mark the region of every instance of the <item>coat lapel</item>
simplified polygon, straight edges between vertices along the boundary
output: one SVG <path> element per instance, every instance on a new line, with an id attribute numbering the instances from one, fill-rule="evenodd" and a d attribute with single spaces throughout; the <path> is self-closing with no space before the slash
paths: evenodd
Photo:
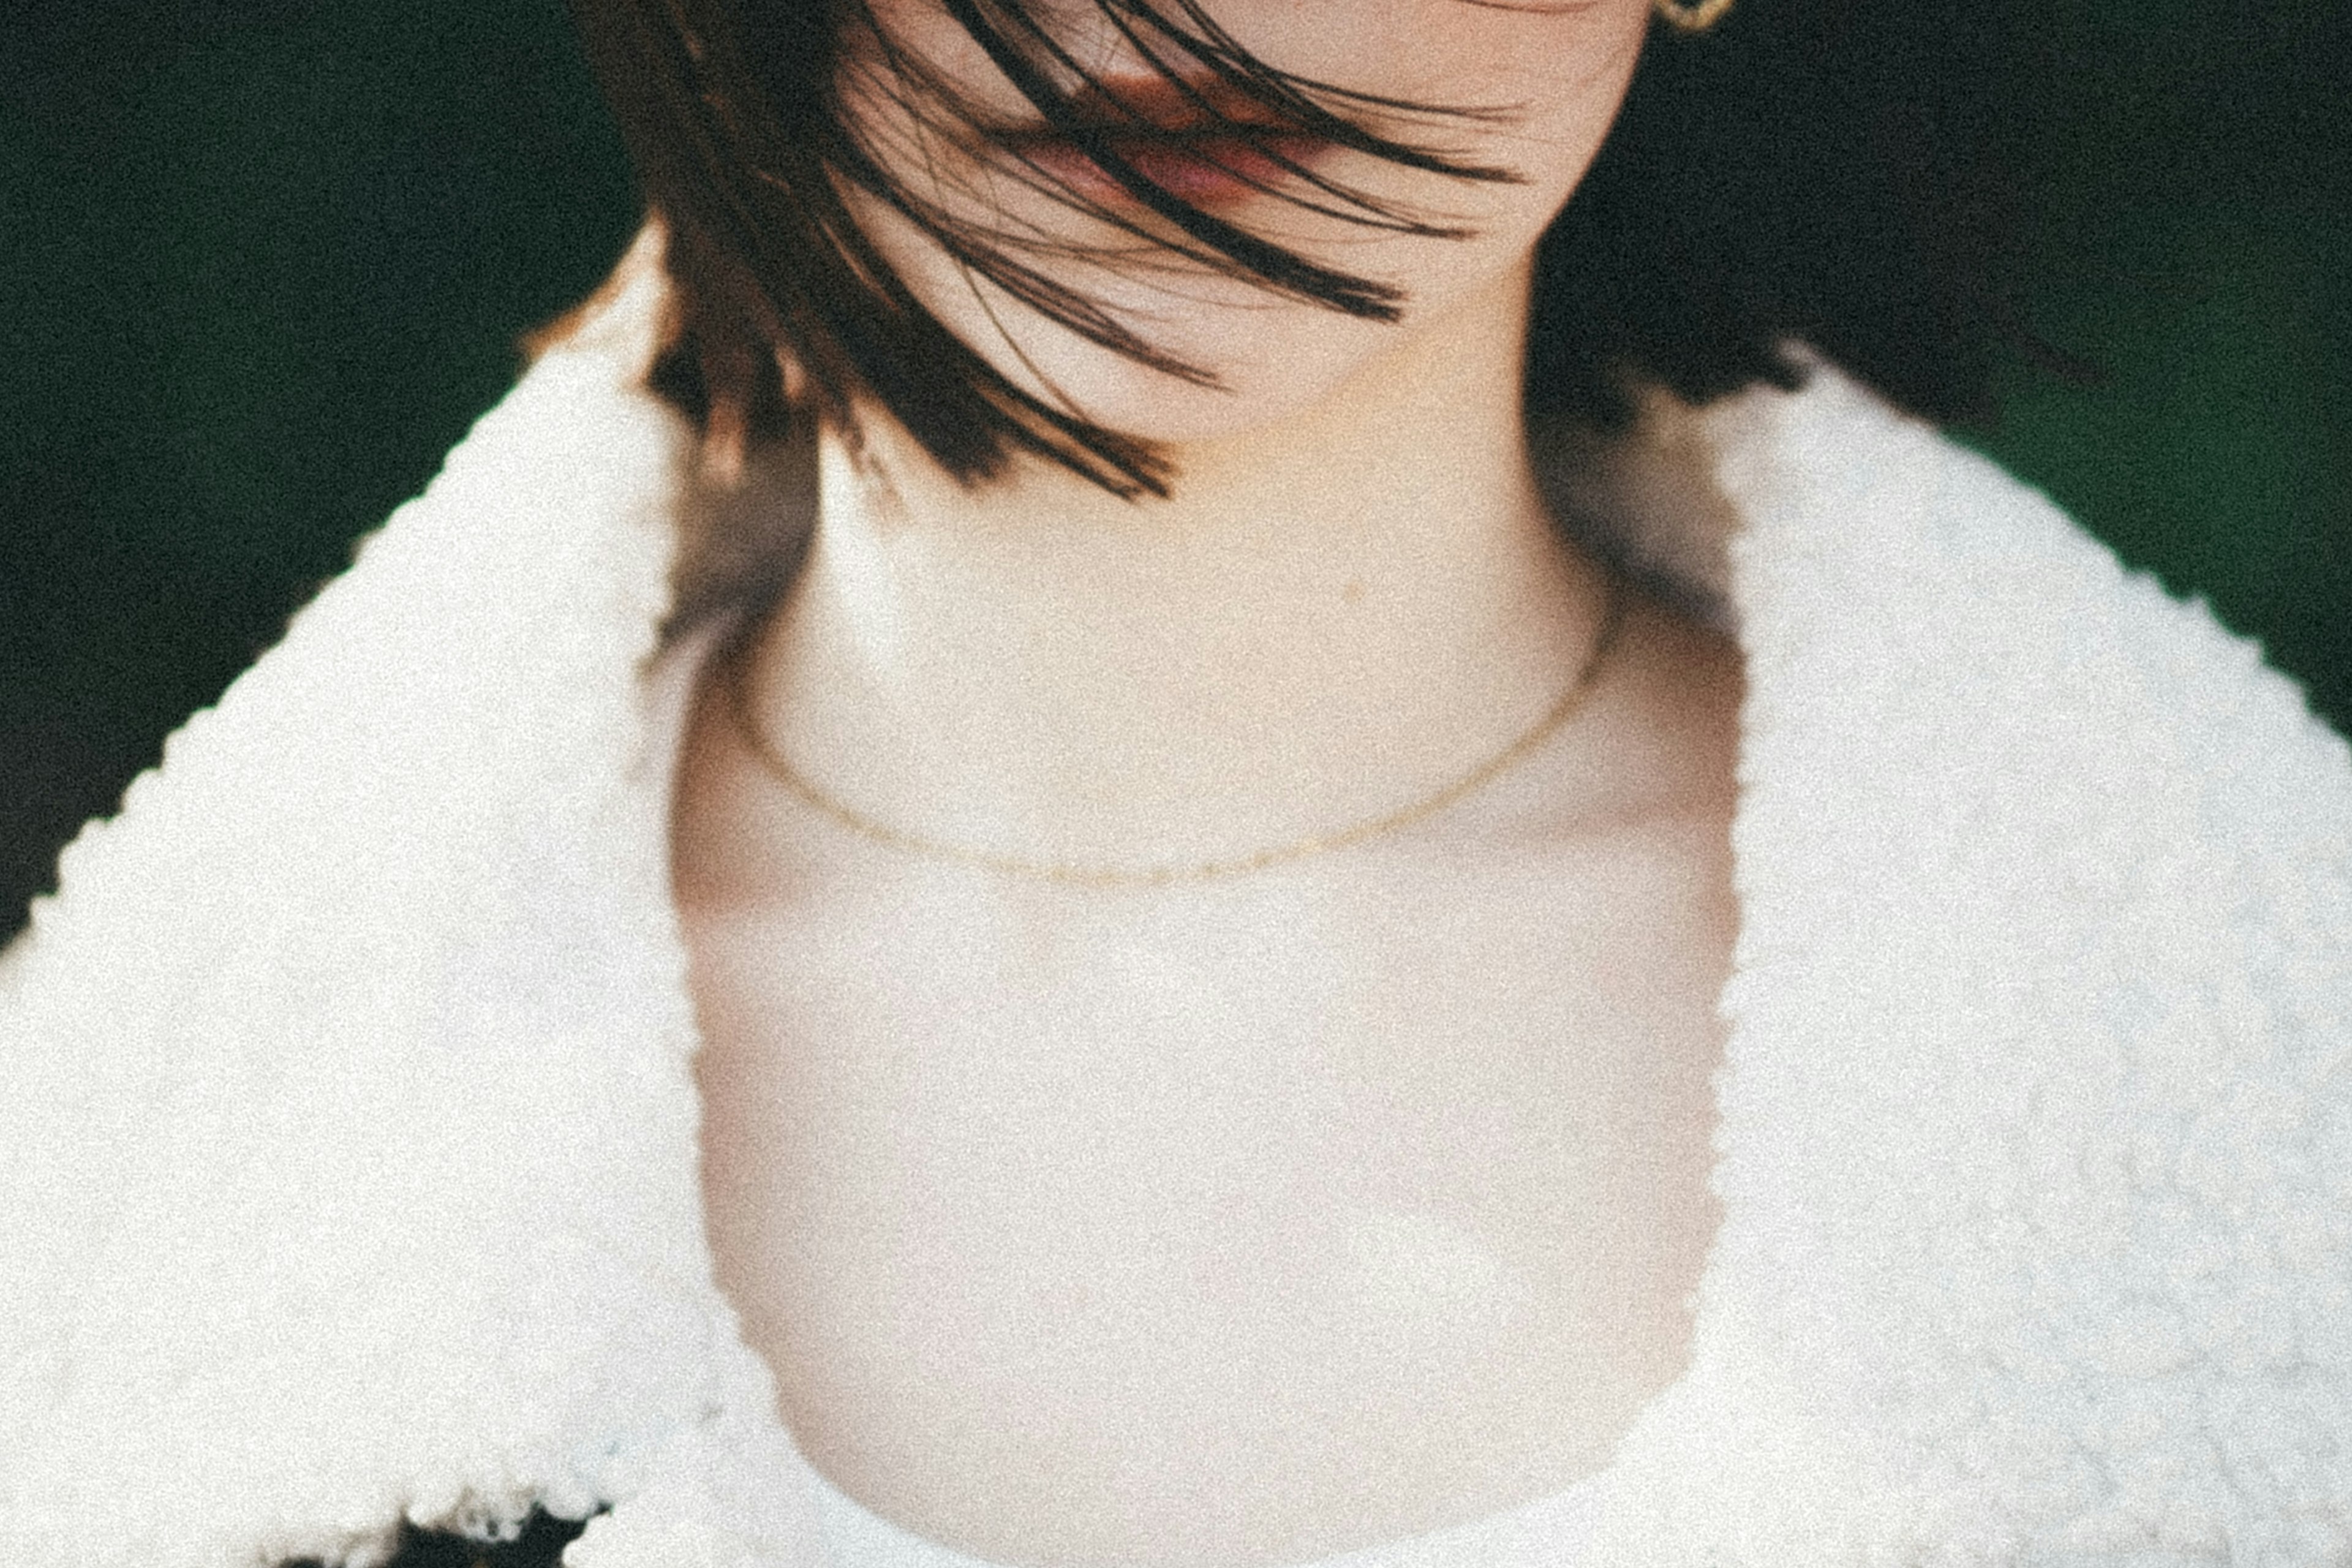
<path id="1" fill-rule="evenodd" d="M 637 390 L 659 310 L 656 277 L 643 266 L 596 322 L 542 360 L 256 667 L 177 736 L 113 822 L 90 827 L 64 857 L 62 895 L 38 909 L 0 1025 L 12 1084 L 0 1120 L 12 1166 L 1 1190 L 0 1562 L 215 1565 L 346 1552 L 399 1521 L 514 1521 L 536 1502 L 572 1515 L 655 1484 L 667 1450 L 767 1415 L 766 1383 L 714 1289 L 698 1216 L 691 1021 L 666 886 L 667 758 L 651 741 L 639 678 L 663 615 L 684 442 L 677 422 Z"/>
<path id="2" fill-rule="evenodd" d="M 2352 1342 L 2326 1303 L 2347 1300 L 2352 1155 L 2342 1076 L 2352 1020 L 2352 764 L 2257 650 L 2119 565 L 2037 493 L 1823 370 L 1801 395 L 1753 394 L 1700 417 L 1740 528 L 1727 552 L 1748 674 L 1736 845 L 1741 918 L 1716 1179 L 1727 1216 L 1704 1286 L 1694 1374 L 1626 1444 L 1627 1562 L 2334 1562 L 2352 1527 Z"/>

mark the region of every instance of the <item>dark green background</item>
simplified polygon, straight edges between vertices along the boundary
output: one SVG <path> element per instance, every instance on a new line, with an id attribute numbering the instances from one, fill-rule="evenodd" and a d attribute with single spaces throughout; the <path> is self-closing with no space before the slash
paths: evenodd
<path id="1" fill-rule="evenodd" d="M 284 620 L 512 380 L 515 335 L 587 289 L 610 265 L 637 216 L 614 136 L 593 100 L 556 0 L 17 0 L 0 36 L 0 933 L 49 877 L 55 848 L 155 755 L 161 737 L 276 637 Z M 2123 552 L 2261 638 L 2341 728 L 2352 714 L 2352 5 L 2341 0 L 1979 1 L 1942 7 L 1965 39 L 1960 74 L 1997 129 L 2026 208 L 2025 295 L 2037 330 L 2111 373 L 2092 389 L 2012 372 L 1998 426 L 1968 437 L 2048 489 Z"/>

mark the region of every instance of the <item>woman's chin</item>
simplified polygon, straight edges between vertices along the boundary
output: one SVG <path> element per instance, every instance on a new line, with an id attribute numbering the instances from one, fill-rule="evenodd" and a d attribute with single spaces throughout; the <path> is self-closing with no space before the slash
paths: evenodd
<path id="1" fill-rule="evenodd" d="M 1030 362 L 1044 373 L 1044 380 L 1018 363 L 999 367 L 1025 389 L 1108 431 L 1169 447 L 1235 440 L 1289 423 L 1325 404 L 1390 344 L 1387 327 L 1326 318 L 1307 332 L 1266 335 L 1256 346 L 1214 345 L 1189 359 L 1216 376 L 1214 384 L 1200 384 L 1091 346 L 1080 345 L 1061 363 Z"/>
<path id="2" fill-rule="evenodd" d="M 1087 421 L 1107 430 L 1163 447 L 1200 447 L 1246 438 L 1252 434 L 1286 424 L 1319 404 L 1330 390 L 1329 381 L 1315 384 L 1238 389 L 1205 389 L 1177 383 L 1154 388 L 1124 388 L 1074 400 Z"/>

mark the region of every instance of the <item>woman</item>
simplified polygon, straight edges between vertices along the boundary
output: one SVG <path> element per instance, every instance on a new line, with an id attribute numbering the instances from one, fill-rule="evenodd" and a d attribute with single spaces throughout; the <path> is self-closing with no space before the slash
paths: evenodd
<path id="1" fill-rule="evenodd" d="M 547 1516 L 581 1568 L 768 1563 L 2316 1563 L 2352 1562 L 2352 763 L 2254 656 L 1822 355 L 1930 410 L 1966 389 L 1968 356 L 1724 286 L 1685 254 L 1610 258 L 1633 122 L 1559 222 L 1621 111 L 1652 15 L 1638 0 L 1523 8 L 1409 0 L 1348 28 L 1294 6 L 908 1 L 835 10 L 713 3 L 579 7 L 661 221 L 416 503 L 64 862 L 62 889 L 0 973 L 7 1064 L 0 1561 L 157 1564 L 378 1560 L 409 1522 L 416 1559 Z"/>

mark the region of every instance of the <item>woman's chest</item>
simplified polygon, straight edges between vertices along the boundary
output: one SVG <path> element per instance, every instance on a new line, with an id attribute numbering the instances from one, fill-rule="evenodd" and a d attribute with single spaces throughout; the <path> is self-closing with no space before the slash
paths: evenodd
<path id="1" fill-rule="evenodd" d="M 1644 1401 L 1681 1369 L 1689 1333 L 1685 1306 L 1715 1224 L 1706 1183 L 1727 920 L 1709 897 L 1704 836 L 1664 834 L 1550 878 L 1505 878 L 1486 891 L 1382 879 L 1378 900 L 1300 886 L 1037 911 L 928 900 L 688 923 L 705 1026 L 706 1190 L 722 1281 L 778 1377 L 787 1423 L 837 1483 L 898 1521 L 1000 1560 L 1280 1562 L 1411 1532 L 1558 1489 L 1596 1468 Z"/>

